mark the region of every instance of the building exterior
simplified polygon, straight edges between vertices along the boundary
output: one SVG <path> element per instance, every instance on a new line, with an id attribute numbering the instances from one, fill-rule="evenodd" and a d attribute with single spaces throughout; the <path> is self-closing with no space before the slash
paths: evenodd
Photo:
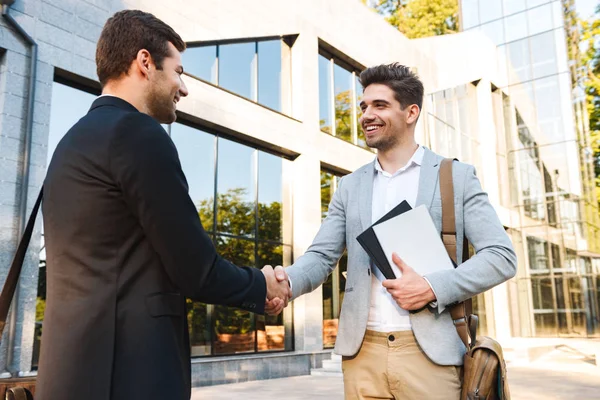
<path id="1" fill-rule="evenodd" d="M 189 44 L 183 58 L 189 97 L 181 99 L 178 122 L 164 128 L 176 144 L 199 216 L 222 254 L 239 265 L 290 264 L 307 249 L 319 227 L 339 177 L 373 160 L 375 154 L 365 146 L 364 137 L 357 124 L 361 89 L 356 76 L 365 66 L 395 61 L 414 67 L 424 82 L 427 93 L 416 140 L 437 152 L 475 165 L 483 185 L 515 245 L 519 256 L 519 277 L 475 298 L 482 330 L 502 340 L 523 336 L 600 335 L 600 263 L 597 257 L 597 206 L 588 187 L 590 161 L 585 158 L 587 132 L 575 117 L 570 72 L 562 65 L 550 69 L 546 59 L 525 67 L 500 56 L 495 45 L 507 42 L 506 52 L 513 51 L 509 39 L 494 43 L 478 31 L 410 41 L 357 0 L 302 0 L 224 1 L 86 0 L 17 0 L 8 12 L 37 43 L 33 93 L 29 88 L 31 50 L 5 18 L 0 20 L 0 275 L 5 277 L 20 234 L 23 218 L 29 213 L 44 179 L 45 169 L 57 143 L 71 125 L 84 115 L 99 91 L 94 62 L 95 45 L 105 20 L 117 10 L 134 7 L 151 12 L 174 27 Z M 331 356 L 345 285 L 345 257 L 323 287 L 297 300 L 279 317 L 260 317 L 247 312 L 188 301 L 194 385 L 204 385 L 305 374 Z M 17 293 L 15 307 L 0 348 L 0 366 L 5 376 L 36 374 L 45 302 L 45 258 L 42 226 L 39 220 Z M 550 38 L 564 47 L 561 22 L 553 22 Z M 32 129 L 27 129 L 29 95 L 34 95 Z M 561 15 L 553 1 L 550 12 Z M 481 26 L 479 19 L 468 28 Z"/>

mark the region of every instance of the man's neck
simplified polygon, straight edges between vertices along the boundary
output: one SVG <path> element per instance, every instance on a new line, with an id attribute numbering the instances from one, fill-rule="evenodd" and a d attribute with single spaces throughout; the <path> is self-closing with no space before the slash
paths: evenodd
<path id="1" fill-rule="evenodd" d="M 113 84 L 109 83 L 105 85 L 102 91 L 102 95 L 108 95 L 112 96 L 117 97 L 129 103 L 135 107 L 138 111 L 142 112 L 146 112 L 146 106 L 144 101 L 141 95 L 141 90 L 130 90 L 125 83 L 117 84 Z"/>
<path id="2" fill-rule="evenodd" d="M 401 168 L 405 166 L 412 157 L 419 146 L 413 138 L 403 143 L 399 143 L 394 147 L 386 151 L 378 151 L 377 158 L 383 170 L 388 173 L 393 174 Z"/>

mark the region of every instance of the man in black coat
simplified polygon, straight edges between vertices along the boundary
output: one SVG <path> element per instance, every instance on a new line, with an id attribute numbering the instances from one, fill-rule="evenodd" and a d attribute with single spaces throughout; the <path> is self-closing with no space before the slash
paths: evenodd
<path id="1" fill-rule="evenodd" d="M 159 123 L 174 123 L 177 102 L 188 93 L 182 79 L 181 53 L 186 45 L 170 27 L 150 14 L 134 10 L 117 12 L 107 21 L 99 40 L 96 56 L 97 70 L 104 94 L 93 103 L 89 113 L 71 128 L 58 145 L 50 163 L 44 186 L 43 212 L 47 257 L 47 303 L 43 333 L 36 400 L 110 400 L 158 399 L 181 400 L 190 398 L 190 348 L 185 297 L 204 302 L 233 306 L 258 313 L 264 313 L 265 299 L 277 298 L 282 308 L 292 293 L 286 283 L 278 283 L 270 266 L 262 270 L 237 267 L 220 257 L 202 226 L 196 209 L 191 199 L 175 146 Z"/>

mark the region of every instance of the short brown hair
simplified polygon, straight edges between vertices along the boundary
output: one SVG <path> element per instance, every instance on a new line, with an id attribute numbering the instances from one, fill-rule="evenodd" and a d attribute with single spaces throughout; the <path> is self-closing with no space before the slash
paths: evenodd
<path id="1" fill-rule="evenodd" d="M 158 69 L 162 69 L 162 62 L 169 54 L 168 42 L 172 43 L 180 52 L 185 50 L 186 44 L 176 32 L 168 25 L 153 15 L 139 10 L 124 10 L 116 13 L 108 20 L 103 28 L 97 45 L 96 56 L 97 73 L 102 87 L 111 79 L 116 79 L 128 72 L 132 61 L 136 58 L 139 51 L 144 48 L 150 53 Z"/>
<path id="2" fill-rule="evenodd" d="M 382 84 L 387 86 L 394 91 L 396 100 L 398 101 L 403 109 L 413 104 L 418 105 L 419 109 L 422 109 L 424 90 L 423 84 L 415 73 L 408 67 L 399 63 L 392 63 L 366 68 L 360 75 L 360 82 L 364 89 L 371 84 Z"/>

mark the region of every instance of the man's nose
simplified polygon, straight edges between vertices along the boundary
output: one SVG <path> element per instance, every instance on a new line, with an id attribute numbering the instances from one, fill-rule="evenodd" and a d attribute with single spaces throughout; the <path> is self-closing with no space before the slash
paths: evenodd
<path id="1" fill-rule="evenodd" d="M 180 96 L 182 97 L 186 97 L 189 93 L 184 81 L 182 79 L 181 82 L 181 86 L 179 90 Z"/>

